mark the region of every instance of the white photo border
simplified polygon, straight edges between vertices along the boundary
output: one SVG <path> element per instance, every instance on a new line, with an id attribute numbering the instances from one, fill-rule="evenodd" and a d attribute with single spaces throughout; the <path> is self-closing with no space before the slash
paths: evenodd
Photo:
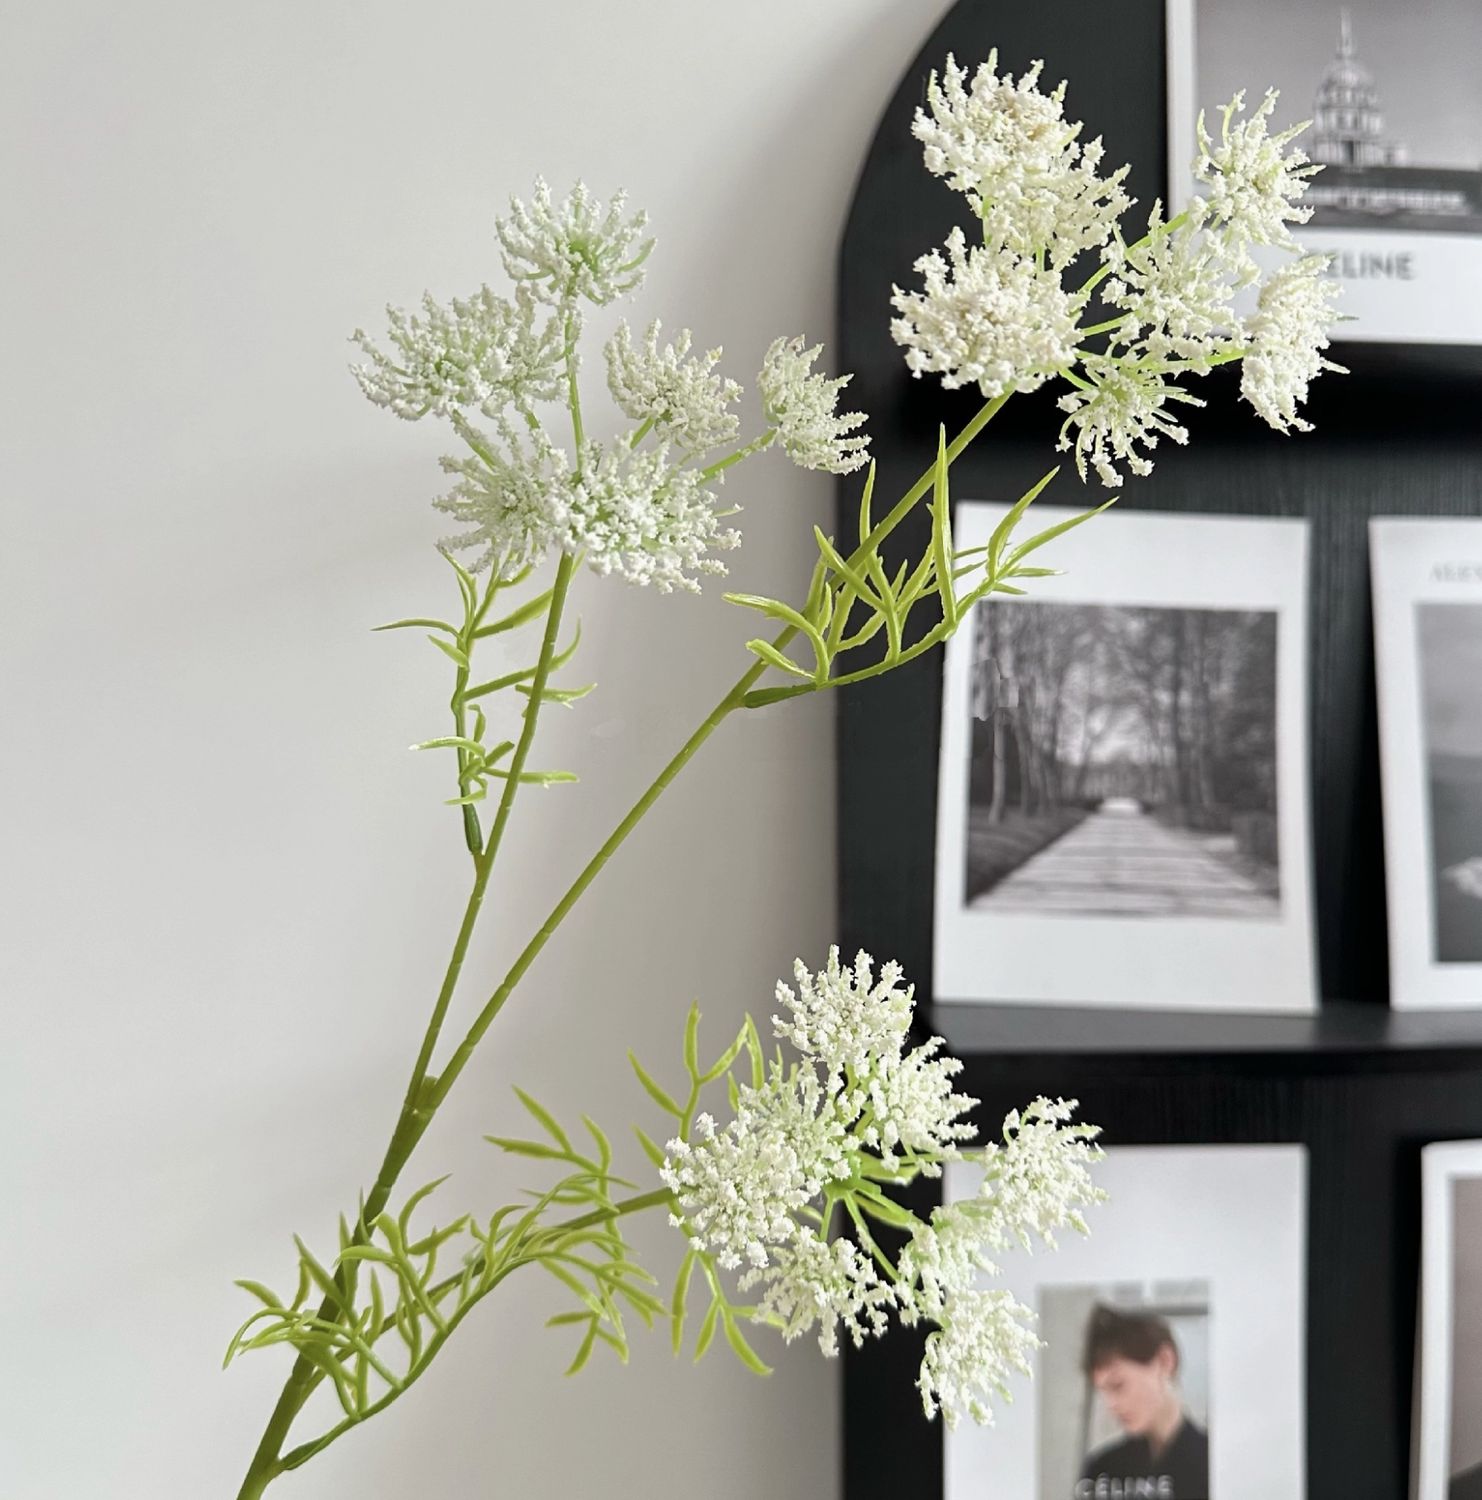
<path id="1" fill-rule="evenodd" d="M 1057 1252 L 1005 1255 L 1003 1276 L 982 1279 L 984 1288 L 1005 1289 L 1033 1308 L 1042 1287 L 1164 1280 L 1202 1280 L 1210 1286 L 1210 1492 L 1221 1500 L 1304 1500 L 1306 1480 L 1306 1405 L 1308 1152 L 1299 1144 L 1112 1146 L 1096 1174 L 1111 1201 L 1090 1211 L 1091 1235 L 1064 1234 Z M 1012 1404 L 998 1408 L 993 1428 L 977 1428 L 966 1422 L 944 1436 L 943 1500 L 1029 1500 L 1038 1494 L 1039 1382 L 1020 1381 Z M 964 1163 L 947 1166 L 943 1200 L 950 1202 L 975 1192 L 979 1174 Z M 1257 1368 L 1261 1379 L 1243 1378 Z"/>
<path id="2" fill-rule="evenodd" d="M 1030 602 L 1269 610 L 1277 612 L 1277 806 L 1281 891 L 1279 920 L 1000 913 L 967 910 L 963 897 L 969 781 L 968 737 L 974 621 L 966 619 L 947 645 L 942 703 L 934 906 L 934 997 L 939 1003 L 999 1002 L 1195 1011 L 1310 1013 L 1316 1008 L 1317 989 L 1313 948 L 1307 740 L 1307 521 L 1300 519 L 1116 510 L 1056 539 L 1049 561 L 1067 576 L 1036 581 Z M 965 549 L 984 544 L 1008 506 L 967 501 L 958 505 L 954 541 Z M 1073 511 L 1036 505 L 1030 516 L 1040 528 L 1066 519 Z"/>
<path id="3" fill-rule="evenodd" d="M 1416 606 L 1422 603 L 1482 603 L 1482 517 L 1376 518 L 1369 525 L 1390 960 L 1391 1007 L 1396 1008 L 1476 1008 L 1482 1004 L 1482 962 L 1439 962 L 1434 955 L 1436 896 Z M 1478 565 L 1476 577 L 1437 581 L 1434 568 L 1457 559 Z"/>
<path id="4" fill-rule="evenodd" d="M 1457 287 L 1482 286 L 1482 235 L 1328 226 L 1310 229 L 1297 226 L 1293 236 L 1309 251 L 1328 251 L 1339 257 L 1367 254 L 1416 257 L 1426 266 L 1423 278 L 1409 282 L 1341 276 L 1345 290 L 1337 311 L 1354 321 L 1335 324 L 1329 334 L 1335 342 L 1453 346 L 1482 345 L 1482 295 L 1457 296 Z M 1200 98 L 1197 73 L 1197 0 L 1166 0 L 1167 199 L 1170 215 L 1181 210 L 1190 195 L 1193 183 L 1189 167 L 1195 156 L 1197 116 L 1201 107 L 1211 112 L 1225 101 Z M 1264 79 L 1250 79 L 1251 104 L 1264 89 Z M 1217 0 L 1222 5 L 1238 4 L 1238 0 Z"/>

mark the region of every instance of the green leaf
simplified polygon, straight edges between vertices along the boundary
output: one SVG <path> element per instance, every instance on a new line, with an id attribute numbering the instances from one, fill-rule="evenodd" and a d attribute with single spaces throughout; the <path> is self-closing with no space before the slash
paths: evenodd
<path id="1" fill-rule="evenodd" d="M 540 1142 L 514 1138 L 486 1135 L 484 1139 L 509 1154 L 544 1160 L 574 1161 L 569 1152 Z"/>
<path id="2" fill-rule="evenodd" d="M 699 1081 L 702 1085 L 711 1083 L 728 1071 L 738 1056 L 745 1043 L 745 1031 L 744 1026 L 733 1042 L 710 1069 L 700 1076 Z"/>
<path id="3" fill-rule="evenodd" d="M 823 558 L 834 571 L 845 580 L 858 598 L 872 609 L 879 610 L 885 607 L 870 587 L 864 576 L 841 555 L 820 528 L 815 525 L 814 530 L 815 539 Z"/>
<path id="4" fill-rule="evenodd" d="M 698 1082 L 700 1077 L 698 1049 L 698 1030 L 700 1019 L 699 1002 L 692 1002 L 687 1018 L 683 1045 L 684 1061 L 691 1080 Z"/>
<path id="5" fill-rule="evenodd" d="M 427 639 L 458 666 L 464 670 L 469 669 L 470 663 L 468 655 L 459 647 L 436 636 L 429 635 Z"/>
<path id="6" fill-rule="evenodd" d="M 649 1075 L 638 1060 L 634 1052 L 630 1048 L 628 1055 L 631 1064 L 642 1086 L 659 1108 L 679 1119 L 683 1117 L 683 1110 Z"/>
<path id="7" fill-rule="evenodd" d="M 649 1161 L 657 1168 L 663 1168 L 666 1158 L 665 1154 L 641 1128 L 634 1126 L 634 1131 L 641 1147 Z"/>
<path id="8" fill-rule="evenodd" d="M 876 463 L 872 458 L 870 462 L 861 498 L 859 517 L 859 543 L 861 548 L 868 546 L 870 533 L 873 529 L 871 515 L 872 496 L 876 475 Z"/>
<path id="9" fill-rule="evenodd" d="M 455 627 L 446 622 L 430 618 L 407 618 L 373 627 L 373 632 L 382 632 L 402 629 L 415 628 L 442 630 L 456 639 L 459 633 Z"/>
<path id="10" fill-rule="evenodd" d="M 301 1264 L 326 1300 L 333 1304 L 343 1316 L 353 1316 L 353 1309 L 346 1303 L 344 1291 L 312 1254 L 300 1237 L 294 1236 L 294 1242 L 299 1252 Z"/>
<path id="11" fill-rule="evenodd" d="M 761 1376 L 769 1376 L 772 1372 L 772 1368 L 765 1364 L 750 1346 L 731 1314 L 727 1311 L 723 1320 L 726 1337 L 737 1358 L 749 1369 Z"/>
<path id="12" fill-rule="evenodd" d="M 1101 514 L 1117 502 L 1114 496 L 1101 505 L 1080 513 L 1050 527 L 1036 535 L 1013 551 L 1006 560 L 1005 569 L 1010 576 L 1016 576 L 1017 566 L 1021 559 L 1049 542 Z"/>
<path id="13" fill-rule="evenodd" d="M 475 639 L 483 639 L 516 628 L 532 619 L 543 611 L 550 602 L 554 590 L 546 590 L 525 603 L 501 619 L 488 625 L 480 626 L 473 633 Z"/>
<path id="14" fill-rule="evenodd" d="M 759 1035 L 753 1018 L 748 1013 L 743 1026 L 745 1044 L 752 1061 L 752 1088 L 760 1088 L 765 1080 L 765 1063 Z"/>
<path id="15" fill-rule="evenodd" d="M 677 1357 L 682 1349 L 688 1290 L 697 1257 L 695 1250 L 690 1248 L 683 1259 L 676 1281 L 670 1307 L 670 1315 L 672 1322 L 672 1348 Z"/>
<path id="16" fill-rule="evenodd" d="M 572 1154 L 573 1149 L 569 1139 L 554 1117 L 527 1092 L 517 1086 L 514 1090 L 522 1105 L 568 1155 Z"/>
<path id="17" fill-rule="evenodd" d="M 258 1298 L 268 1309 L 280 1311 L 286 1310 L 280 1299 L 267 1287 L 261 1283 L 248 1279 L 237 1279 L 234 1284 Z"/>
<path id="18" fill-rule="evenodd" d="M 579 1373 L 588 1361 L 594 1345 L 599 1321 L 597 1315 L 587 1315 L 588 1329 L 573 1360 L 564 1373 L 568 1377 Z"/>
<path id="19" fill-rule="evenodd" d="M 713 1338 L 720 1309 L 719 1301 L 713 1300 L 702 1322 L 699 1333 L 693 1358 L 696 1364 L 702 1359 Z"/>
<path id="20" fill-rule="evenodd" d="M 531 667 L 483 682 L 465 690 L 462 695 L 465 702 L 470 702 L 524 682 L 533 677 L 537 669 Z"/>
<path id="21" fill-rule="evenodd" d="M 405 1239 L 409 1232 L 408 1227 L 411 1217 L 419 1205 L 448 1180 L 449 1174 L 445 1174 L 416 1190 L 407 1200 L 397 1220 L 401 1236 Z"/>
<path id="22" fill-rule="evenodd" d="M 1004 547 L 1027 509 L 1050 482 L 1055 478 L 1059 471 L 1058 466 L 1050 471 L 1034 486 L 1020 498 L 998 524 L 991 536 L 988 544 L 985 571 L 988 576 L 996 576 L 999 570 L 998 565 Z"/>
<path id="23" fill-rule="evenodd" d="M 939 425 L 939 446 L 933 481 L 933 500 L 931 506 L 932 530 L 932 546 L 943 619 L 950 629 L 956 628 L 957 608 L 951 563 L 952 543 L 946 450 L 945 425 Z"/>

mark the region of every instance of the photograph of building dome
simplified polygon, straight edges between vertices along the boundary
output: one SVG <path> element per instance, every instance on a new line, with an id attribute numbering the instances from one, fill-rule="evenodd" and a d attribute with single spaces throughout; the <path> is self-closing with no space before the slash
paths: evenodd
<path id="1" fill-rule="evenodd" d="M 1292 7 L 1283 0 L 1196 0 L 1196 106 L 1212 111 L 1249 77 L 1272 78 L 1281 92 L 1275 123 L 1282 126 L 1311 120 L 1303 149 L 1325 168 L 1312 182 L 1308 199 L 1315 209 L 1309 228 L 1385 228 L 1425 233 L 1482 234 L 1482 93 L 1475 68 L 1482 53 L 1482 0 L 1415 0 L 1402 6 L 1383 0 Z"/>

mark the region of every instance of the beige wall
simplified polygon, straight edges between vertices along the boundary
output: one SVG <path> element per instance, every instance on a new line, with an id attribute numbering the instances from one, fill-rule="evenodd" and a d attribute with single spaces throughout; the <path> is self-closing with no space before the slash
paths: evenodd
<path id="1" fill-rule="evenodd" d="M 345 374 L 348 330 L 429 287 L 444 296 L 497 276 L 490 216 L 535 175 L 630 188 L 660 233 L 650 285 L 631 315 L 687 322 L 749 372 L 774 332 L 829 333 L 836 237 L 869 132 L 902 67 L 944 6 L 888 0 L 501 4 L 57 0 L 9 7 L 0 30 L 0 456 L 5 522 L 0 557 L 0 888 L 4 1174 L 3 1485 L 7 1500 L 230 1497 L 282 1373 L 270 1356 L 219 1373 L 225 1338 L 248 1307 L 232 1277 L 288 1278 L 293 1230 L 324 1246 L 378 1157 L 460 905 L 466 872 L 439 765 L 404 748 L 442 726 L 445 674 L 418 639 L 369 635 L 375 621 L 444 605 L 448 579 L 434 555 L 437 435 L 371 411 Z M 447 1206 L 487 1208 L 531 1178 L 499 1164 L 479 1136 L 515 1123 L 508 1086 L 521 1081 L 565 1113 L 587 1108 L 618 1132 L 645 1113 L 622 1049 L 672 1062 L 684 1006 L 701 996 L 718 1038 L 748 1005 L 768 1014 L 774 977 L 828 944 L 833 895 L 830 712 L 821 702 L 737 723 L 664 803 L 530 980 L 414 1163 L 411 1180 L 453 1171 Z M 476 1318 L 403 1406 L 272 1492 L 285 1496 L 828 1496 L 836 1473 L 837 1370 L 800 1345 L 764 1383 L 719 1357 L 694 1373 L 652 1338 L 626 1372 L 606 1363 L 563 1383 L 568 1341 L 540 1327 L 561 1298 L 532 1282 Z M 661 598 L 584 578 L 577 599 L 598 694 L 552 724 L 539 760 L 581 772 L 582 785 L 526 797 L 507 847 L 521 877 L 498 891 L 471 969 L 487 983 L 613 819 L 741 665 L 747 625 L 718 598 Z M 733 586 L 796 590 L 830 487 L 771 459 L 731 492 L 747 506 Z"/>

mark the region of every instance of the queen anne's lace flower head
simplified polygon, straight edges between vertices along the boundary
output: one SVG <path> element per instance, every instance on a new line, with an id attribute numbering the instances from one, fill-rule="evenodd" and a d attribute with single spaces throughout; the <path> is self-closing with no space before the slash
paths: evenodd
<path id="1" fill-rule="evenodd" d="M 1095 1143 L 1096 1129 L 1071 1122 L 1077 1102 L 1040 1098 L 1022 1111 L 1013 1111 L 1004 1121 L 1001 1143 L 990 1143 L 984 1150 L 986 1169 L 978 1200 L 988 1206 L 986 1237 L 996 1250 L 1015 1242 L 1027 1248 L 1036 1237 L 1054 1248 L 1056 1232 L 1069 1228 L 1083 1234 L 1088 1232 L 1083 1207 L 1105 1200 L 1106 1194 L 1094 1185 L 1089 1168 L 1104 1155 Z"/>
<path id="2" fill-rule="evenodd" d="M 1298 415 L 1298 405 L 1307 399 L 1309 384 L 1324 370 L 1343 372 L 1345 368 L 1326 358 L 1321 352 L 1329 347 L 1328 328 L 1334 319 L 1332 303 L 1342 287 L 1325 276 L 1329 258 L 1314 254 L 1280 269 L 1262 287 L 1257 308 L 1245 326 L 1248 346 L 1242 365 L 1241 394 L 1267 423 L 1281 431 L 1310 430 L 1311 424 Z"/>
<path id="3" fill-rule="evenodd" d="M 1105 244 L 1113 224 L 1131 201 L 1121 186 L 1128 169 L 1124 166 L 1105 179 L 1098 174 L 1104 152 L 1099 139 L 1083 145 L 1078 141 L 1083 127 L 1064 118 L 1064 83 L 1047 95 L 1038 86 L 1043 64 L 1037 61 L 1019 80 L 997 73 L 997 53 L 993 52 L 971 77 L 949 55 L 941 77 L 933 73 L 928 84 L 926 108 L 917 110 L 912 131 L 923 144 L 926 167 L 965 195 L 982 224 L 985 243 L 1026 257 L 1043 257 L 1051 271 L 1062 271 L 1082 251 Z"/>
<path id="4" fill-rule="evenodd" d="M 947 259 L 936 249 L 919 258 L 914 267 L 923 277 L 925 291 L 908 293 L 894 286 L 892 304 L 901 316 L 891 323 L 892 336 L 906 349 L 907 364 L 917 378 L 926 372 L 941 373 L 944 387 L 952 389 L 975 383 L 988 400 L 1010 391 L 1031 391 L 1076 359 L 1077 329 L 1072 305 L 1057 276 L 1042 271 L 1034 262 L 993 246 L 968 247 L 962 230 L 954 227 L 946 242 Z"/>
<path id="5" fill-rule="evenodd" d="M 871 956 L 861 950 L 851 968 L 841 966 L 838 947 L 830 947 L 825 967 L 815 975 L 799 959 L 793 968 L 797 991 L 779 981 L 775 997 L 787 1014 L 772 1017 L 777 1036 L 789 1042 L 802 1056 L 818 1061 L 826 1070 L 831 1087 L 849 1070 L 860 1077 L 869 1074 L 885 1059 L 898 1059 L 909 1029 L 912 1012 L 913 987 L 901 987 L 902 967 L 892 960 L 882 966 L 877 982 Z"/>
<path id="6" fill-rule="evenodd" d="M 351 336 L 369 359 L 351 370 L 367 398 L 407 421 L 430 415 L 449 417 L 461 410 L 479 410 L 492 418 L 507 405 L 523 411 L 560 394 L 562 348 L 559 333 L 551 319 L 539 317 L 535 300 L 527 290 L 519 288 L 513 301 L 496 296 L 487 286 L 468 299 L 454 298 L 446 308 L 429 294 L 424 297 L 420 314 L 388 306 L 390 354 L 378 350 L 362 329 Z"/>
<path id="7" fill-rule="evenodd" d="M 672 343 L 659 346 L 660 322 L 650 323 L 641 345 L 636 344 L 625 320 L 605 346 L 609 391 L 620 410 L 633 421 L 652 423 L 687 453 L 701 454 L 736 439 L 740 420 L 730 408 L 740 397 L 742 387 L 714 372 L 722 352 L 719 348 L 691 357 L 691 333 L 683 329 Z"/>
<path id="8" fill-rule="evenodd" d="M 532 200 L 511 199 L 509 214 L 495 221 L 504 267 L 513 282 L 529 287 L 541 300 L 567 310 L 580 298 L 600 306 L 633 292 L 642 284 L 644 264 L 654 240 L 642 238 L 648 217 L 642 212 L 626 218 L 626 194 L 619 193 L 604 207 L 580 181 L 564 201 L 555 202 L 544 179 L 537 179 Z"/>
<path id="9" fill-rule="evenodd" d="M 838 1353 L 838 1328 L 841 1322 L 856 1347 L 861 1347 L 866 1336 L 883 1334 L 896 1299 L 893 1286 L 883 1281 L 875 1267 L 850 1239 L 840 1238 L 826 1243 L 810 1225 L 804 1225 L 790 1241 L 770 1249 L 766 1266 L 749 1268 L 738 1281 L 743 1291 L 762 1286 L 759 1309 L 763 1316 L 776 1323 L 788 1343 L 817 1326 L 821 1351 L 830 1358 Z"/>
<path id="10" fill-rule="evenodd" d="M 1277 102 L 1277 92 L 1271 89 L 1248 119 L 1238 120 L 1244 109 L 1243 91 L 1221 110 L 1221 136 L 1217 142 L 1209 133 L 1202 113 L 1197 124 L 1199 149 L 1193 172 L 1203 191 L 1190 206 L 1195 218 L 1215 231 L 1232 252 L 1240 255 L 1248 244 L 1273 245 L 1295 252 L 1298 248 L 1287 226 L 1307 222 L 1314 210 L 1300 203 L 1310 177 L 1320 169 L 1299 149 L 1284 149 L 1307 127 L 1304 123 L 1270 136 L 1268 124 Z M 1244 279 L 1253 279 L 1256 272 L 1252 266 Z"/>
<path id="11" fill-rule="evenodd" d="M 1170 383 L 1163 374 L 1141 368 L 1137 363 L 1106 361 L 1087 369 L 1094 380 L 1089 389 L 1076 388 L 1059 399 L 1060 409 L 1068 413 L 1057 444 L 1061 450 L 1074 449 L 1078 471 L 1084 479 L 1089 465 L 1107 487 L 1120 487 L 1123 478 L 1116 465 L 1121 463 L 1141 477 L 1151 473 L 1154 464 L 1140 449 L 1152 449 L 1162 437 L 1181 445 L 1187 443 L 1188 431 L 1171 417 L 1165 406 L 1171 401 L 1200 406 L 1205 403 Z"/>
<path id="12" fill-rule="evenodd" d="M 1012 1400 L 1008 1382 L 1012 1374 L 1030 1375 L 1029 1357 L 1041 1344 L 1033 1330 L 1034 1313 L 1005 1290 L 956 1292 L 945 1302 L 939 1329 L 928 1336 L 918 1383 L 927 1417 L 935 1416 L 939 1409 L 950 1430 L 965 1416 L 982 1425 L 992 1425 L 994 1400 Z"/>
<path id="13" fill-rule="evenodd" d="M 837 414 L 838 395 L 853 377 L 848 375 L 831 379 L 811 369 L 823 346 L 806 347 L 802 337 L 776 339 L 768 349 L 757 381 L 766 419 L 774 429 L 788 457 L 800 467 L 842 474 L 856 470 L 868 462 L 868 437 L 852 434 L 866 421 L 863 413 Z"/>
<path id="14" fill-rule="evenodd" d="M 999 1268 L 989 1252 L 994 1247 L 985 1231 L 980 1204 L 945 1204 L 934 1209 L 929 1223 L 918 1224 L 898 1260 L 898 1291 L 902 1322 L 912 1326 L 920 1319 L 941 1322 L 949 1296 L 972 1288 L 981 1274 L 996 1275 Z"/>

